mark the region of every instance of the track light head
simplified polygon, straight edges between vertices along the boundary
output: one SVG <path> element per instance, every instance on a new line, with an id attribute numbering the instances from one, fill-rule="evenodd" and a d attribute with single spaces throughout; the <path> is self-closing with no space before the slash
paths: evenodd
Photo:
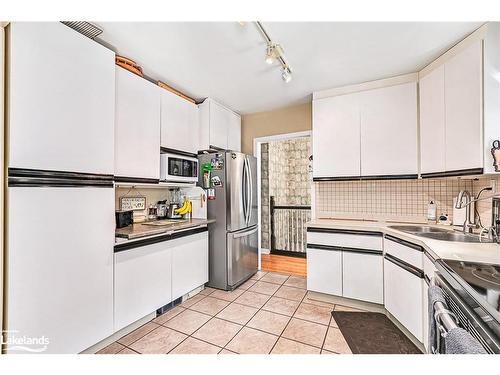
<path id="1" fill-rule="evenodd" d="M 285 83 L 289 83 L 292 79 L 291 69 L 287 66 L 284 66 L 282 70 L 282 78 Z"/>
<path id="2" fill-rule="evenodd" d="M 266 56 L 265 61 L 268 65 L 272 65 L 274 62 L 276 58 L 275 55 L 275 45 L 273 44 L 268 44 L 267 48 L 266 49 Z"/>

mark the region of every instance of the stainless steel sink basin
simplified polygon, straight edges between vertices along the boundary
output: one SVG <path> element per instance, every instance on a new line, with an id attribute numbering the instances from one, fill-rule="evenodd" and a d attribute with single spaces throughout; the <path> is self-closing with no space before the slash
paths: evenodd
<path id="1" fill-rule="evenodd" d="M 405 225 L 395 225 L 393 226 L 389 226 L 389 228 L 405 232 L 414 234 L 425 233 L 447 233 L 448 231 L 444 229 L 427 226 Z"/>
<path id="2" fill-rule="evenodd" d="M 389 228 L 397 230 L 418 236 L 438 240 L 456 242 L 481 243 L 489 243 L 493 242 L 493 241 L 483 237 L 481 240 L 478 235 L 460 233 L 440 228 L 425 226 L 399 225 L 389 226 Z"/>
<path id="3" fill-rule="evenodd" d="M 482 242 L 485 243 L 489 243 L 494 242 L 484 237 L 481 240 L 480 237 L 476 235 L 459 233 L 453 232 L 442 232 L 438 233 L 420 233 L 415 235 L 417 235 L 428 238 L 445 241 L 461 242 L 478 243 Z"/>

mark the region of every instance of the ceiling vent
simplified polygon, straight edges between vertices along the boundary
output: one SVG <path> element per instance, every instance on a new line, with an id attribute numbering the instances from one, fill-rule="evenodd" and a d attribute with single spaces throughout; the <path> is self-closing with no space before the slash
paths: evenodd
<path id="1" fill-rule="evenodd" d="M 94 39 L 104 31 L 95 25 L 89 22 L 83 21 L 61 21 L 63 24 L 71 28 L 87 37 L 91 39 Z"/>

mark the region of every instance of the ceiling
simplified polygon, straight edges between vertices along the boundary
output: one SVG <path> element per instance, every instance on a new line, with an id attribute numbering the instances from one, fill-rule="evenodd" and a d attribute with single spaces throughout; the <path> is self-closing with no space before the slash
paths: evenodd
<path id="1" fill-rule="evenodd" d="M 117 22 L 95 22 L 104 30 L 99 39 L 119 54 L 131 58 L 141 65 L 146 75 L 165 82 L 197 100 L 211 97 L 242 114 L 258 112 L 310 101 L 312 92 L 325 89 L 379 79 L 412 72 L 419 70 L 481 25 L 481 23 L 451 22 L 299 22 L 263 22 L 264 26 L 274 41 L 283 45 L 286 57 L 293 71 L 293 80 L 287 84 L 282 80 L 278 65 L 269 66 L 264 61 L 266 45 L 254 23 L 222 22 L 149 22 L 145 23 Z"/>

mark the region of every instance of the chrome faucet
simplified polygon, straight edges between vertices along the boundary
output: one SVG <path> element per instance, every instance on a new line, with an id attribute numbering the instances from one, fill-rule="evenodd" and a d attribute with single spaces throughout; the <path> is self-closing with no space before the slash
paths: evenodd
<path id="1" fill-rule="evenodd" d="M 463 226 L 463 232 L 466 233 L 467 231 L 471 234 L 476 226 L 475 219 L 475 212 L 474 215 L 474 219 L 471 223 L 471 204 L 474 201 L 469 191 L 467 190 L 461 190 L 458 196 L 456 201 L 455 208 L 459 209 L 466 208 L 466 217 Z M 463 202 L 465 196 L 465 204 Z"/>

